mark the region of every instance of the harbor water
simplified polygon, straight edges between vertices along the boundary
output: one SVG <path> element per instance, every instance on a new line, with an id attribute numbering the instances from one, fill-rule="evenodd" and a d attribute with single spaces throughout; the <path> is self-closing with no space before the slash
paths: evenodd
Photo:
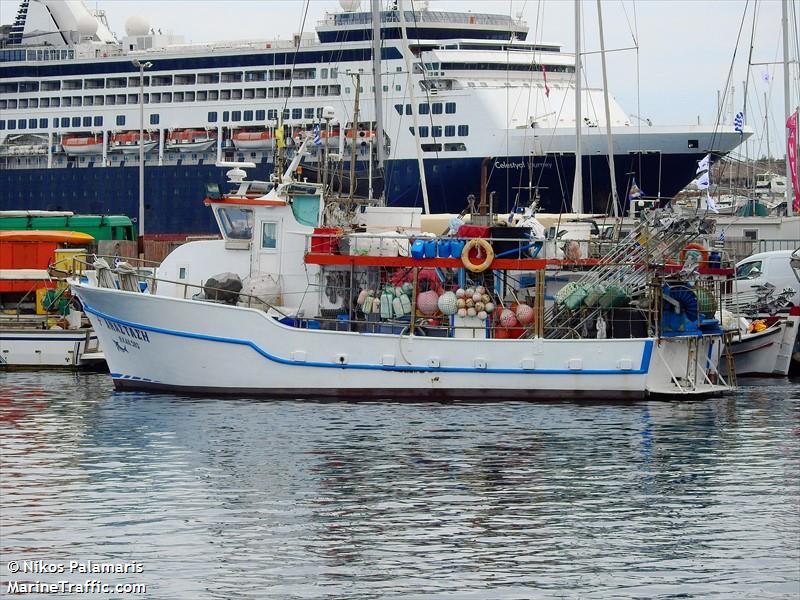
<path id="1" fill-rule="evenodd" d="M 136 595 L 85 594 L 80 597 L 211 598 L 473 599 L 478 598 L 795 598 L 800 597 L 800 380 L 749 380 L 732 396 L 708 400 L 622 403 L 478 403 L 318 402 L 214 399 L 139 393 L 114 393 L 109 375 L 88 373 L 0 372 L 0 580 L 4 595 L 12 582 L 101 580 L 146 586 Z M 93 563 L 135 565 L 128 573 L 86 575 L 79 568 Z M 66 573 L 41 573 L 47 565 L 62 565 Z M 67 593 L 27 597 L 75 597 Z"/>

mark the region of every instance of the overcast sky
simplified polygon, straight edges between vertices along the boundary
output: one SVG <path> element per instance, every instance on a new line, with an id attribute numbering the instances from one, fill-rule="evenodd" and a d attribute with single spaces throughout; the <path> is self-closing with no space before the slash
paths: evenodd
<path id="1" fill-rule="evenodd" d="M 639 44 L 637 81 L 637 52 L 628 50 L 609 54 L 609 88 L 626 112 L 651 119 L 656 124 L 673 125 L 714 122 L 718 90 L 724 91 L 735 50 L 736 57 L 730 83 L 735 86 L 734 101 L 736 111 L 743 109 L 743 82 L 747 76 L 751 31 L 753 35 L 753 63 L 782 60 L 781 7 L 779 0 L 760 0 L 753 30 L 753 1 L 739 0 L 696 1 L 670 0 L 603 0 L 603 17 L 607 49 L 623 49 Z M 184 35 L 189 42 L 281 37 L 285 39 L 300 30 L 305 0 L 90 0 L 88 6 L 105 10 L 113 32 L 124 35 L 126 19 L 132 15 L 146 16 L 152 26 Z M 430 0 L 431 10 L 458 10 L 522 15 L 531 30 L 528 40 L 562 43 L 566 52 L 574 50 L 574 4 L 567 0 Z M 748 124 L 762 137 L 764 118 L 764 92 L 769 95 L 772 148 L 782 154 L 784 112 L 782 66 L 751 66 L 748 96 Z M 596 1 L 583 2 L 584 51 L 598 50 Z M 310 0 L 306 31 L 312 31 L 316 21 L 327 10 L 337 10 L 338 0 Z M 12 22 L 19 3 L 15 0 L 0 0 L 0 22 Z M 595 56 L 587 57 L 587 76 L 591 84 L 600 84 L 600 60 Z M 800 17 L 800 0 L 790 0 L 790 12 Z M 798 103 L 798 79 L 794 74 L 792 101 Z M 737 36 L 746 6 L 747 12 L 737 50 Z M 792 55 L 796 57 L 797 36 L 792 44 Z M 751 150 L 755 153 L 758 143 L 763 143 L 755 139 Z"/>

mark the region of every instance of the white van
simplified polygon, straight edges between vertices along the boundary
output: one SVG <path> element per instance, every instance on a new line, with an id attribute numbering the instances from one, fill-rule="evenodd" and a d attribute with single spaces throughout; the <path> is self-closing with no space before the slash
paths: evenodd
<path id="1" fill-rule="evenodd" d="M 780 250 L 755 254 L 737 263 L 736 268 L 736 292 L 740 297 L 740 301 L 754 297 L 756 288 L 767 283 L 774 285 L 776 294 L 780 293 L 784 288 L 791 288 L 796 291 L 791 301 L 794 306 L 800 305 L 800 273 L 791 265 L 793 252 L 798 252 L 798 250 Z"/>

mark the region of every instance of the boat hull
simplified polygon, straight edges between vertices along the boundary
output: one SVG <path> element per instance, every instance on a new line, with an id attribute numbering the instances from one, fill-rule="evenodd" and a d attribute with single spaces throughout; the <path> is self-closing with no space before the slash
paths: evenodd
<path id="1" fill-rule="evenodd" d="M 686 387 L 671 384 L 670 373 L 687 367 L 687 344 L 676 339 L 550 340 L 482 340 L 414 337 L 393 335 L 301 329 L 282 324 L 259 310 L 77 285 L 73 287 L 97 332 L 116 386 L 125 389 L 159 389 L 199 393 L 304 397 L 343 397 L 525 399 L 543 398 L 564 399 L 642 398 L 647 396 L 686 393 Z M 697 338 L 695 351 L 703 363 L 711 353 L 712 339 Z M 723 390 L 720 386 L 702 385 L 693 390 L 699 394 L 715 394 Z"/>
<path id="2" fill-rule="evenodd" d="M 81 330 L 58 330 L 4 329 L 0 332 L 0 366 L 9 367 L 81 367 L 86 365 L 81 357 L 89 350 L 97 348 L 97 338 L 93 331 Z"/>
<path id="3" fill-rule="evenodd" d="M 36 209 L 67 210 L 80 214 L 120 213 L 133 217 L 138 215 L 138 168 L 134 165 L 102 167 L 91 155 L 85 168 L 24 168 L 0 169 L 0 210 Z M 214 166 L 215 157 L 210 155 L 194 164 L 148 165 L 145 171 L 146 207 L 145 217 L 149 234 L 217 234 L 218 228 L 203 202 L 206 183 L 217 183 L 222 190 L 227 188 L 225 169 Z M 479 195 L 481 158 L 426 158 L 425 163 L 432 212 L 461 213 L 469 194 Z M 686 153 L 662 156 L 660 169 L 658 156 L 642 155 L 642 160 L 626 155 L 616 155 L 618 188 L 625 191 L 628 172 L 635 171 L 638 185 L 652 196 L 659 192 L 658 180 L 661 172 L 661 196 L 672 197 L 692 178 L 696 168 L 697 154 Z M 528 157 L 505 157 L 495 160 L 510 167 L 492 169 L 488 190 L 497 192 L 494 201 L 494 210 L 501 212 L 529 202 L 530 192 L 515 188 L 528 186 Z M 569 198 L 574 171 L 574 157 L 564 155 L 537 171 L 536 160 L 533 167 L 541 190 L 541 209 L 546 212 L 559 212 L 564 207 L 562 192 Z M 417 161 L 389 160 L 383 179 L 389 205 L 422 207 Z M 601 157 L 584 158 L 584 187 L 587 199 L 585 211 L 605 212 L 610 191 L 607 162 Z M 247 175 L 254 179 L 267 180 L 272 169 L 270 163 L 262 162 Z M 367 173 L 367 163 L 359 160 L 357 170 Z M 348 172 L 350 162 L 346 160 L 342 171 Z M 250 159 L 245 154 L 238 159 Z"/>

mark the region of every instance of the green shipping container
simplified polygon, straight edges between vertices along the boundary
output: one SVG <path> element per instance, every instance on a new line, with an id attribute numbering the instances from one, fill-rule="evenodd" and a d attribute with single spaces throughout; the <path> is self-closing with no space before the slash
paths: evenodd
<path id="1" fill-rule="evenodd" d="M 136 231 L 133 223 L 130 218 L 124 215 L 67 215 L 63 213 L 56 213 L 49 215 L 40 213 L 27 215 L 22 211 L 6 211 L 0 214 L 0 230 L 57 230 L 82 232 L 91 235 L 97 240 L 103 240 L 132 241 L 136 239 Z"/>

